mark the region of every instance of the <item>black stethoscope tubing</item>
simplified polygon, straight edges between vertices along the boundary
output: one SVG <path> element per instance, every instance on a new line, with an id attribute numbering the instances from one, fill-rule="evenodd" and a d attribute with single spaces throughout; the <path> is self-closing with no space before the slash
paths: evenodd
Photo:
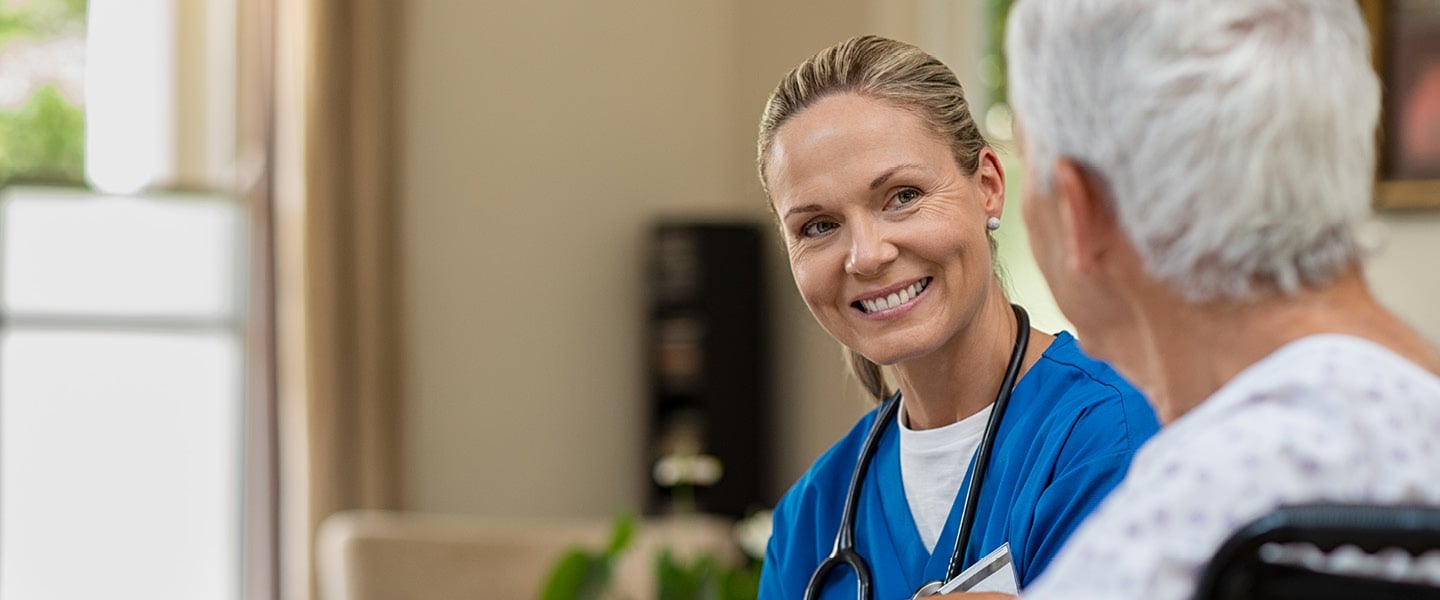
<path id="1" fill-rule="evenodd" d="M 896 417 L 901 393 L 897 391 L 886 403 L 867 434 L 848 488 L 839 529 L 831 552 L 816 568 L 804 590 L 804 600 L 816 600 L 826 577 L 835 569 L 843 565 L 851 568 L 856 574 L 858 600 L 871 599 L 871 576 L 866 562 L 854 548 L 855 522 L 863 481 L 885 430 Z M 1016 338 L 1005 374 L 975 456 L 954 549 L 947 570 L 945 580 L 950 580 L 962 571 L 964 555 L 968 549 L 969 536 L 973 528 L 980 492 L 999 425 L 1006 409 L 1023 361 L 1029 337 L 1029 316 L 1020 306 L 1011 304 L 1017 323 Z M 921 588 L 931 587 L 934 582 Z"/>

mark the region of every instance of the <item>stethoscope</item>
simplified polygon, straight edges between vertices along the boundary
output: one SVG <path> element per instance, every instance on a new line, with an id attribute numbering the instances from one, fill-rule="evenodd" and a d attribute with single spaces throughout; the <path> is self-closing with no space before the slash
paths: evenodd
<path id="1" fill-rule="evenodd" d="M 872 597 L 870 572 L 865 561 L 854 548 L 855 521 L 862 484 L 884 431 L 895 420 L 900 402 L 900 393 L 896 392 L 886 403 L 867 434 L 848 488 L 839 529 L 831 552 L 814 571 L 804 590 L 804 600 L 816 600 L 828 575 L 839 566 L 849 566 L 855 573 L 857 580 L 857 599 L 868 600 Z M 923 584 L 912 596 L 912 600 L 934 595 L 945 582 L 959 575 L 975 518 L 975 513 L 998 426 L 1003 416 L 1022 364 L 1029 337 L 1028 315 L 1020 306 L 1011 304 L 1017 320 L 1017 334 L 1007 368 L 975 456 L 954 549 L 944 579 Z"/>

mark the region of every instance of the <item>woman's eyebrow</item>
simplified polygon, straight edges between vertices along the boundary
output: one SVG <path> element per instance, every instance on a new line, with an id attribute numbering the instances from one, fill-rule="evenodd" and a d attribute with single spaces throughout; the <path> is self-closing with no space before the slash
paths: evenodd
<path id="1" fill-rule="evenodd" d="M 809 204 L 789 209 L 785 214 L 785 219 L 794 214 L 818 212 L 823 209 L 817 204 Z"/>
<path id="2" fill-rule="evenodd" d="M 920 164 L 908 163 L 895 166 L 882 173 L 869 184 L 869 189 L 874 190 L 878 188 L 882 185 L 898 172 L 904 169 L 911 168 L 921 168 Z"/>

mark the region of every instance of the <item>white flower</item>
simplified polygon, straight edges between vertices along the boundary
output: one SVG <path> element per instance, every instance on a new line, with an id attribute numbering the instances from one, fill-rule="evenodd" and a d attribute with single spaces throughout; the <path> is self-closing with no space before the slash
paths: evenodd
<path id="1" fill-rule="evenodd" d="M 719 481 L 723 474 L 723 467 L 718 457 L 702 454 L 691 454 L 687 455 L 671 455 L 663 457 L 655 463 L 652 474 L 657 483 L 665 487 L 674 487 L 678 485 L 688 485 L 709 486 Z"/>
<path id="2" fill-rule="evenodd" d="M 734 535 L 739 546 L 749 555 L 757 559 L 763 559 L 773 527 L 773 512 L 769 510 L 762 510 L 754 513 L 750 516 L 737 522 L 734 528 Z"/>

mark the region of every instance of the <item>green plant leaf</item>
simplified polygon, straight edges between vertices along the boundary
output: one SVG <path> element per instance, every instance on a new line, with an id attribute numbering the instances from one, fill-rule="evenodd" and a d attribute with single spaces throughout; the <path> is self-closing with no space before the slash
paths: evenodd
<path id="1" fill-rule="evenodd" d="M 541 594 L 541 600 L 599 600 L 605 596 L 611 582 L 613 567 L 621 554 L 632 542 L 637 521 L 633 514 L 623 513 L 616 516 L 608 544 L 602 552 L 595 552 L 577 547 L 568 550 L 555 562 Z"/>
<path id="2" fill-rule="evenodd" d="M 590 559 L 585 552 L 579 549 L 572 549 L 563 554 L 556 562 L 552 568 L 541 596 L 542 600 L 572 600 L 576 598 L 584 580 Z"/>
<path id="3" fill-rule="evenodd" d="M 759 564 L 753 564 L 726 572 L 721 581 L 720 598 L 724 600 L 755 600 L 758 596 L 760 573 Z"/>
<path id="4" fill-rule="evenodd" d="M 758 595 L 761 561 L 751 559 L 735 567 L 711 554 L 701 554 L 688 561 L 679 559 L 669 548 L 661 548 L 655 562 L 656 591 L 658 600 L 755 600 Z M 604 597 L 612 578 L 614 565 L 619 555 L 629 547 L 635 534 L 636 518 L 629 513 L 616 516 L 608 546 L 601 552 L 593 552 L 577 547 L 569 550 L 554 564 L 540 600 L 598 600 Z"/>
<path id="5" fill-rule="evenodd" d="M 663 549 L 657 560 L 657 591 L 659 600 L 693 600 L 698 597 L 701 585 L 700 579 L 692 568 L 678 562 L 668 549 Z"/>
<path id="6" fill-rule="evenodd" d="M 607 561 L 580 548 L 573 548 L 562 555 L 553 568 L 541 595 L 541 600 L 597 600 L 602 599 L 610 578 L 610 569 Z"/>
<path id="7" fill-rule="evenodd" d="M 624 550 L 629 546 L 633 539 L 636 519 L 634 515 L 629 513 L 623 513 L 616 516 L 609 544 L 604 554 L 607 559 L 614 560 Z"/>

